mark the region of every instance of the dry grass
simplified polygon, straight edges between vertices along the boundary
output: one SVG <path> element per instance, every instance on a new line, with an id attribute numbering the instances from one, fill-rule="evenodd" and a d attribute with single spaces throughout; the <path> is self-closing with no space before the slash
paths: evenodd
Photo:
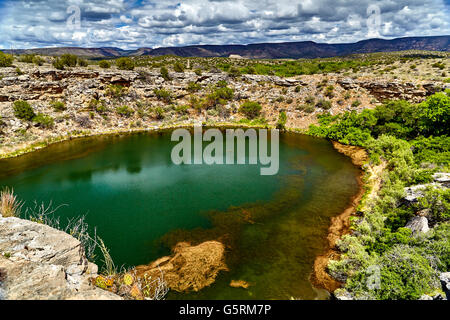
<path id="1" fill-rule="evenodd" d="M 0 193 L 0 212 L 3 217 L 18 217 L 20 214 L 21 209 L 23 205 L 23 202 L 18 200 L 16 194 L 15 196 L 14 191 L 13 189 L 5 188 Z"/>

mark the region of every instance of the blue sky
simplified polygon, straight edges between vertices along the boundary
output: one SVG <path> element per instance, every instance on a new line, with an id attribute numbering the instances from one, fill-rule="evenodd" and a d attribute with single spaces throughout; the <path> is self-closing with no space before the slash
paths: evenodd
<path id="1" fill-rule="evenodd" d="M 335 43 L 344 42 L 352 42 L 374 37 L 387 38 L 409 36 L 450 35 L 450 0 L 296 0 L 176 0 L 0 0 L 0 48 L 23 48 L 65 46 L 98 47 L 112 46 L 127 49 L 142 47 L 180 46 L 199 44 L 243 44 L 263 42 L 300 41 L 308 40 Z"/>

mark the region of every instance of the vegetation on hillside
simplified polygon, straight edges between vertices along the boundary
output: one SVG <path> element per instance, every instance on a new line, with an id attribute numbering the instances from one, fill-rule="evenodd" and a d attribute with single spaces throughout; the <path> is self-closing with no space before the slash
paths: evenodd
<path id="1" fill-rule="evenodd" d="M 368 149 L 372 166 L 384 162 L 386 168 L 381 178 L 382 186 L 376 197 L 367 199 L 362 208 L 362 215 L 354 219 L 352 225 L 353 233 L 342 238 L 338 244 L 343 253 L 340 260 L 329 262 L 329 272 L 336 278 L 345 282 L 345 288 L 358 299 L 418 299 L 424 294 L 431 294 L 439 289 L 438 272 L 447 272 L 450 268 L 450 190 L 430 188 L 418 202 L 408 206 L 403 202 L 404 187 L 431 182 L 433 173 L 440 171 L 448 172 L 450 163 L 449 123 L 450 117 L 450 97 L 448 92 L 435 94 L 422 103 L 412 104 L 405 101 L 395 101 L 389 102 L 372 110 L 365 110 L 361 113 L 349 112 L 335 116 L 324 114 L 319 118 L 320 125 L 312 125 L 309 130 L 310 134 L 335 140 L 348 144 L 363 146 Z M 418 211 L 427 212 L 427 217 L 433 229 L 424 234 L 413 234 L 405 225 Z M 379 270 L 380 286 L 371 286 L 374 267 Z"/>

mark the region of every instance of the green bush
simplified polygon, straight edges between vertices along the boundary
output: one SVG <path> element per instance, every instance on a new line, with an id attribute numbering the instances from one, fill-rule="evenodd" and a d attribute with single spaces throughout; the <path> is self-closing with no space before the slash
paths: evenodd
<path id="1" fill-rule="evenodd" d="M 14 59 L 12 55 L 6 54 L 0 51 L 0 67 L 10 67 L 12 64 Z"/>
<path id="2" fill-rule="evenodd" d="M 172 94 L 170 91 L 163 89 L 154 89 L 154 93 L 159 101 L 160 100 L 161 100 L 167 103 L 170 103 L 172 100 Z"/>
<path id="3" fill-rule="evenodd" d="M 35 65 L 42 66 L 45 62 L 45 60 L 39 56 L 36 55 L 33 59 L 33 61 L 32 61 Z"/>
<path id="4" fill-rule="evenodd" d="M 119 98 L 123 97 L 126 93 L 126 88 L 120 85 L 109 85 L 106 91 L 106 94 L 110 96 L 115 98 Z"/>
<path id="5" fill-rule="evenodd" d="M 353 101 L 351 106 L 353 107 L 351 108 L 356 108 L 360 106 L 361 105 L 361 101 L 359 100 L 354 100 L 356 101 Z"/>
<path id="6" fill-rule="evenodd" d="M 43 114 L 44 113 L 38 113 L 32 120 L 33 122 L 39 126 L 39 127 L 49 129 L 47 128 L 52 128 L 54 125 L 54 120 L 51 116 Z"/>
<path id="7" fill-rule="evenodd" d="M 380 260 L 381 268 L 381 288 L 373 291 L 376 298 L 384 300 L 390 300 L 405 299 L 414 300 L 418 299 L 424 294 L 432 292 L 439 288 L 437 273 L 431 266 L 428 260 L 418 252 L 412 248 L 404 245 L 398 245 L 393 248 L 382 256 Z"/>
<path id="8" fill-rule="evenodd" d="M 87 67 L 88 65 L 88 61 L 84 59 L 78 58 L 78 66 L 83 67 Z"/>
<path id="9" fill-rule="evenodd" d="M 51 106 L 54 110 L 59 112 L 64 111 L 67 109 L 64 102 L 60 101 L 52 101 L 50 104 Z"/>
<path id="10" fill-rule="evenodd" d="M 279 118 L 277 124 L 277 129 L 281 130 L 285 130 L 285 126 L 287 121 L 287 117 L 286 112 L 282 111 L 281 113 L 280 111 Z"/>
<path id="11" fill-rule="evenodd" d="M 134 110 L 127 106 L 128 105 L 122 105 L 124 106 L 117 107 L 116 110 L 117 114 L 124 117 L 130 117 L 134 114 Z"/>
<path id="12" fill-rule="evenodd" d="M 154 110 L 155 114 L 155 117 L 159 120 L 161 120 L 165 118 L 165 113 L 164 109 L 160 107 L 156 107 Z"/>
<path id="13" fill-rule="evenodd" d="M 76 67 L 78 62 L 78 58 L 76 55 L 70 54 L 63 54 L 60 58 L 61 62 L 64 66 L 71 67 Z"/>
<path id="14" fill-rule="evenodd" d="M 175 72 L 179 72 L 180 73 L 184 72 L 185 68 L 185 66 L 180 62 L 176 62 L 173 67 Z"/>
<path id="15" fill-rule="evenodd" d="M 200 91 L 202 88 L 201 84 L 191 81 L 189 83 L 188 82 L 187 91 L 191 92 L 191 93 Z"/>
<path id="16" fill-rule="evenodd" d="M 21 62 L 26 63 L 33 63 L 33 60 L 36 55 L 34 54 L 22 54 L 24 55 L 20 55 L 18 60 Z"/>
<path id="17" fill-rule="evenodd" d="M 162 78 L 167 81 L 171 81 L 172 80 L 170 76 L 167 68 L 165 67 L 161 67 L 160 69 L 160 73 Z"/>
<path id="18" fill-rule="evenodd" d="M 133 60 L 129 58 L 125 57 L 123 57 L 116 60 L 116 66 L 121 70 L 134 70 L 135 66 L 135 64 Z"/>
<path id="19" fill-rule="evenodd" d="M 252 101 L 247 101 L 243 103 L 239 109 L 239 112 L 244 115 L 249 119 L 253 119 L 259 116 L 262 109 L 262 107 L 258 102 Z"/>
<path id="20" fill-rule="evenodd" d="M 21 100 L 19 100 L 14 102 L 13 107 L 14 113 L 17 118 L 24 120 L 31 121 L 36 115 L 33 109 L 28 102 Z"/>
<path id="21" fill-rule="evenodd" d="M 94 111 L 95 111 L 100 114 L 105 114 L 108 110 L 106 106 L 105 101 L 103 100 L 92 99 L 89 103 L 89 108 Z"/>
<path id="22" fill-rule="evenodd" d="M 327 110 L 331 109 L 332 105 L 332 104 L 329 100 L 321 99 L 316 103 L 316 107 L 319 108 L 324 109 L 322 110 Z"/>
<path id="23" fill-rule="evenodd" d="M 99 67 L 105 69 L 109 69 L 111 66 L 110 62 L 106 60 L 103 60 L 99 61 Z"/>
<path id="24" fill-rule="evenodd" d="M 52 65 L 57 69 L 60 70 L 64 70 L 65 66 L 62 60 L 58 58 L 55 58 L 53 61 Z"/>

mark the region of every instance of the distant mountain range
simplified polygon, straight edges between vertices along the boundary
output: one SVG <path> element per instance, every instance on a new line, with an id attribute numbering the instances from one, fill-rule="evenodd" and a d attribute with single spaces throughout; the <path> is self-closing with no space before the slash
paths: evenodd
<path id="1" fill-rule="evenodd" d="M 5 52 L 17 54 L 34 53 L 44 55 L 58 56 L 67 53 L 74 54 L 88 58 L 112 58 L 126 56 L 150 56 L 173 55 L 184 57 L 228 57 L 231 55 L 237 55 L 247 58 L 257 59 L 306 58 L 322 58 L 364 53 L 385 52 L 412 50 L 443 51 L 450 51 L 450 36 L 435 36 L 431 37 L 408 37 L 389 40 L 379 39 L 372 39 L 360 41 L 355 43 L 337 44 L 316 43 L 311 41 L 278 43 L 266 43 L 243 45 L 198 45 L 181 47 L 149 48 L 142 48 L 135 50 L 126 50 L 111 47 L 97 48 L 61 47 L 33 49 L 4 50 Z"/>

